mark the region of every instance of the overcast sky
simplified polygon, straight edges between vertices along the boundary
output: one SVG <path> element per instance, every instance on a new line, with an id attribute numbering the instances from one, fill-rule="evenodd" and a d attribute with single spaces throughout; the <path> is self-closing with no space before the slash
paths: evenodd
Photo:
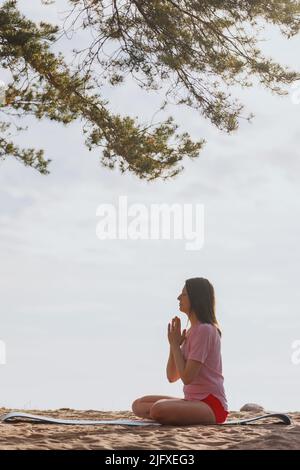
<path id="1" fill-rule="evenodd" d="M 236 410 L 249 401 L 259 403 L 269 410 L 280 411 L 299 410 L 300 366 L 292 363 L 292 342 L 300 338 L 299 307 L 300 300 L 299 279 L 300 254 L 298 245 L 300 224 L 299 152 L 300 130 L 300 107 L 288 96 L 279 98 L 260 86 L 238 93 L 248 112 L 256 114 L 252 124 L 242 120 L 239 130 L 230 136 L 220 132 L 195 111 L 172 106 L 166 114 L 175 116 L 181 131 L 188 131 L 194 139 L 205 138 L 207 143 L 200 157 L 193 161 L 184 161 L 185 171 L 172 181 L 147 183 L 132 175 L 106 169 L 100 165 L 98 151 L 89 152 L 84 144 L 80 123 L 74 123 L 66 127 L 53 122 L 28 120 L 29 130 L 16 138 L 21 144 L 45 149 L 46 157 L 51 158 L 50 175 L 44 176 L 12 159 L 0 163 L 0 231 L 1 313 L 0 338 L 6 343 L 7 363 L 0 366 L 1 405 L 12 408 L 71 408 L 109 410 L 129 410 L 134 399 L 142 395 L 159 394 L 183 398 L 182 381 L 171 384 L 165 379 L 168 354 L 167 323 L 177 314 L 186 327 L 186 315 L 179 312 L 177 298 L 187 278 L 197 276 L 209 278 L 215 288 L 218 319 L 223 331 L 222 346 L 224 382 L 230 410 Z M 200 251 L 187 251 L 184 240 L 99 240 L 96 235 L 97 207 L 105 202 L 117 205 L 120 195 L 127 196 L 128 204 L 179 203 L 204 205 L 204 245 Z M 139 115 L 143 121 L 150 120 L 163 98 L 160 94 L 143 92 L 131 81 L 122 86 L 102 90 L 111 101 L 111 109 L 124 114 Z M 268 28 L 264 50 L 283 63 L 299 70 L 299 38 L 288 41 L 281 39 L 274 29 Z M 65 2 L 46 7 L 38 1 L 27 2 L 19 1 L 23 12 L 32 18 L 58 22 Z M 0 70 L 0 80 L 7 78 Z M 73 48 L 65 39 L 65 47 Z"/>

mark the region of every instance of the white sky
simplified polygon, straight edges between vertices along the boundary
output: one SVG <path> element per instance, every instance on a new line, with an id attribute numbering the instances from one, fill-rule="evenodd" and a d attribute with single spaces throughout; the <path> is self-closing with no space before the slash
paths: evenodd
<path id="1" fill-rule="evenodd" d="M 100 166 L 97 151 L 87 152 L 78 122 L 66 127 L 55 123 L 30 121 L 30 129 L 17 138 L 21 144 L 45 149 L 47 157 L 52 159 L 49 176 L 43 176 L 13 160 L 0 161 L 0 274 L 1 316 L 0 337 L 6 344 L 8 364 L 0 366 L 1 405 L 16 408 L 52 408 L 63 407 L 106 410 L 129 410 L 134 399 L 142 395 L 155 394 L 183 397 L 182 382 L 168 383 L 165 372 L 168 355 L 167 324 L 177 314 L 186 327 L 186 316 L 179 312 L 177 298 L 187 277 L 206 276 L 216 288 L 217 316 L 223 330 L 222 346 L 225 387 L 230 410 L 237 410 L 246 402 L 260 403 L 268 410 L 299 411 L 299 386 L 300 366 L 291 362 L 293 341 L 300 338 L 299 311 L 300 291 L 298 287 L 300 256 L 298 246 L 300 224 L 299 153 L 299 121 L 300 105 L 294 104 L 290 96 L 278 97 L 258 86 L 239 94 L 247 110 L 256 113 L 253 123 L 242 122 L 238 131 L 231 136 L 221 133 L 194 111 L 183 108 L 170 108 L 166 115 L 173 114 L 181 125 L 180 131 L 189 131 L 193 139 L 204 138 L 208 141 L 198 160 L 184 162 L 185 171 L 172 181 L 147 183 L 130 174 L 107 170 Z M 127 195 L 129 204 L 174 203 L 205 204 L 205 243 L 201 251 L 186 251 L 184 240 L 124 240 L 100 241 L 96 236 L 96 210 L 100 203 L 116 203 L 120 195 Z M 122 87 L 105 89 L 113 109 L 123 114 L 138 115 L 146 122 L 157 109 L 161 98 L 154 93 L 148 95 L 131 82 Z M 281 62 L 299 70 L 299 38 L 288 41 L 281 40 L 273 29 L 269 29 L 264 49 Z M 21 0 L 22 11 L 32 18 L 54 21 L 64 2 L 58 1 L 59 6 L 41 6 L 40 1 L 29 2 Z"/>

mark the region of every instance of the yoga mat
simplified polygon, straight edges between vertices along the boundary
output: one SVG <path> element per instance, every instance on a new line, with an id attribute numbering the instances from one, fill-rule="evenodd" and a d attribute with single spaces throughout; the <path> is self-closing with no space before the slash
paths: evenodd
<path id="1" fill-rule="evenodd" d="M 278 421 L 279 419 L 279 423 L 277 420 L 276 424 L 282 424 L 289 425 L 293 424 L 289 416 L 285 414 L 279 413 L 272 413 L 268 414 L 262 415 L 256 417 L 234 420 L 228 420 L 223 423 L 220 424 L 223 425 L 242 425 L 261 420 L 268 418 L 277 418 Z"/>
<path id="2" fill-rule="evenodd" d="M 132 420 L 128 419 L 106 420 L 79 419 L 65 419 L 53 418 L 46 416 L 40 415 L 36 415 L 20 412 L 10 412 L 10 413 L 0 416 L 0 421 L 3 422 L 10 423 L 18 421 L 28 422 L 50 423 L 54 424 L 69 425 L 100 425 L 107 424 L 130 425 L 144 426 L 149 425 L 160 425 L 160 423 L 144 420 Z"/>
<path id="3" fill-rule="evenodd" d="M 20 412 L 10 412 L 10 413 L 0 416 L 0 422 L 10 423 L 18 421 L 59 424 L 66 425 L 100 425 L 104 424 L 119 425 L 133 425 L 135 426 L 160 425 L 162 424 L 154 421 L 125 419 L 109 420 L 74 419 L 65 419 L 53 418 L 41 415 L 36 415 Z M 280 413 L 272 413 L 250 418 L 233 420 L 229 420 L 217 425 L 244 425 L 268 418 L 276 418 L 278 423 L 288 425 L 293 423 L 288 415 Z"/>

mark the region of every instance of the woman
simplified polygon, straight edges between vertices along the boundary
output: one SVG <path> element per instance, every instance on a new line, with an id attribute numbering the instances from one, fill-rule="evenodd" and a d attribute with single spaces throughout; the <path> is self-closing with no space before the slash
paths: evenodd
<path id="1" fill-rule="evenodd" d="M 174 382 L 181 378 L 184 384 L 183 390 L 184 394 L 183 399 L 168 396 L 150 395 L 142 397 L 134 401 L 132 405 L 132 410 L 137 416 L 152 419 L 162 424 L 182 425 L 197 424 L 219 424 L 225 421 L 228 414 L 227 402 L 223 385 L 221 347 L 220 339 L 221 333 L 215 314 L 215 300 L 214 289 L 211 283 L 205 278 L 191 278 L 186 281 L 181 293 L 178 297 L 180 311 L 186 314 L 191 324 L 190 330 L 181 332 L 181 325 L 180 320 L 176 315 L 168 325 L 168 339 L 170 346 L 170 352 L 167 367 L 167 375 L 169 382 Z"/>

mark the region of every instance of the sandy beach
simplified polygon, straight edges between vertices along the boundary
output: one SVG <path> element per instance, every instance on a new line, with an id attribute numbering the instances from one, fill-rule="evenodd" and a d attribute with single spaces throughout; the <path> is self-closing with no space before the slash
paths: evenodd
<path id="1" fill-rule="evenodd" d="M 257 422 L 246 426 L 202 426 L 198 425 L 188 426 L 159 426 L 139 427 L 116 425 L 93 426 L 40 424 L 32 423 L 0 423 L 0 449 L 12 450 L 39 449 L 91 449 L 124 450 L 144 449 L 171 450 L 175 449 L 182 450 L 259 449 L 271 449 L 282 450 L 300 449 L 300 412 L 287 412 L 294 422 L 290 426 Z M 130 411 L 97 411 L 91 410 L 81 411 L 63 408 L 56 410 L 15 410 L 35 414 L 40 414 L 63 418 L 122 419 L 139 419 Z M 231 411 L 227 419 L 244 418 L 254 416 L 258 413 L 249 412 Z M 0 408 L 1 415 L 14 410 L 9 409 Z"/>

